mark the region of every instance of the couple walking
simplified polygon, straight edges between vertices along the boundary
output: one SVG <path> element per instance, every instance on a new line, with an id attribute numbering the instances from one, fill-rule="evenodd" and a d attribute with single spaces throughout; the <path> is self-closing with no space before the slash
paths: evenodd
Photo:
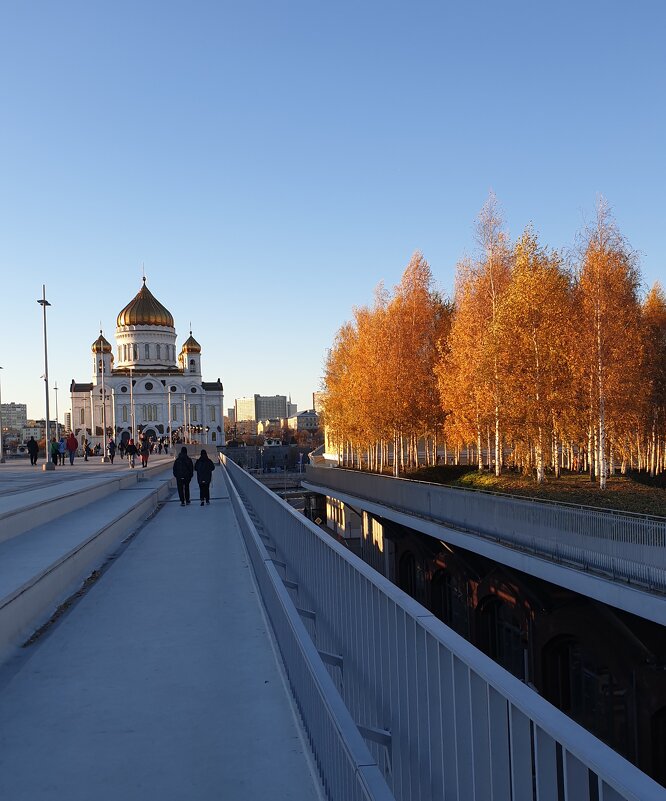
<path id="1" fill-rule="evenodd" d="M 200 505 L 210 504 L 210 484 L 215 464 L 207 455 L 206 450 L 202 450 L 199 459 L 193 464 L 192 459 L 188 456 L 186 447 L 182 447 L 180 453 L 174 462 L 173 474 L 176 479 L 179 497 L 182 507 L 190 503 L 190 495 L 189 484 L 196 470 L 200 493 Z"/>

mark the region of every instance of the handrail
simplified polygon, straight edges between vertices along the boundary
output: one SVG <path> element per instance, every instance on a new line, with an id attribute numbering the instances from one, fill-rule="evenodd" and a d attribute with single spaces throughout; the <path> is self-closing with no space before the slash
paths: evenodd
<path id="1" fill-rule="evenodd" d="M 241 470 L 229 459 L 220 453 L 224 475 L 266 610 L 272 625 L 290 685 L 313 751 L 326 794 L 331 801 L 396 801 L 333 682 L 303 623 L 283 581 L 278 574 L 275 557 L 270 556 L 229 475 L 230 470 Z"/>
<path id="2" fill-rule="evenodd" d="M 308 483 L 339 491 L 465 531 L 479 534 L 550 559 L 565 560 L 570 564 L 647 588 L 655 592 L 666 593 L 666 518 L 627 515 L 613 511 L 603 511 L 560 504 L 540 503 L 520 497 L 480 492 L 344 469 L 324 470 L 315 466 L 307 466 L 306 479 Z"/>
<path id="3" fill-rule="evenodd" d="M 328 667 L 354 721 L 365 730 L 369 748 L 398 801 L 429 801 L 442 798 L 532 798 L 535 787 L 539 801 L 588 797 L 592 784 L 600 801 L 664 801 L 664 789 L 438 620 L 431 613 L 235 465 L 227 461 L 227 471 L 234 485 L 241 491 L 270 538 L 299 607 L 310 610 L 316 616 L 312 634 L 316 649 L 340 656 L 342 667 Z"/>

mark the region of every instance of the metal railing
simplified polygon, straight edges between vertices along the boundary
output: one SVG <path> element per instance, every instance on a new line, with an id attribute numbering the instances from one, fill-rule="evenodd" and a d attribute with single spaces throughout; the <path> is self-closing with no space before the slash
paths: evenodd
<path id="1" fill-rule="evenodd" d="M 435 618 L 432 614 L 235 465 L 227 463 L 228 475 L 247 501 L 273 545 L 269 569 L 279 565 L 301 615 L 308 619 L 317 651 L 324 656 L 328 670 L 396 799 L 400 801 L 491 801 L 568 801 L 594 799 L 601 801 L 665 801 L 665 790 Z M 290 674 L 294 694 L 309 693 L 309 681 L 301 689 L 299 672 Z M 278 628 L 275 634 L 284 656 L 294 645 Z M 269 613 L 275 590 L 261 588 Z M 333 773 L 340 769 L 340 759 L 334 758 Z M 330 794 L 341 801 L 355 796 Z"/>
<path id="2" fill-rule="evenodd" d="M 567 562 L 588 571 L 593 571 L 662 593 L 666 592 L 666 519 L 555 503 L 541 502 L 485 492 L 440 486 L 428 483 L 342 469 L 332 470 L 308 466 L 306 476 L 308 482 L 359 497 L 466 531 L 480 534 L 545 557 Z"/>
<path id="3" fill-rule="evenodd" d="M 309 740 L 324 789 L 330 801 L 396 801 L 333 682 L 292 601 L 275 564 L 246 509 L 235 486 L 231 484 L 228 489 L 252 564 L 263 601 L 284 663 L 287 676 Z M 220 454 L 220 460 L 227 468 L 225 475 L 234 474 L 247 475 L 228 458 Z M 249 479 L 278 504 L 284 503 L 253 479 Z M 243 492 L 242 482 L 238 482 Z"/>

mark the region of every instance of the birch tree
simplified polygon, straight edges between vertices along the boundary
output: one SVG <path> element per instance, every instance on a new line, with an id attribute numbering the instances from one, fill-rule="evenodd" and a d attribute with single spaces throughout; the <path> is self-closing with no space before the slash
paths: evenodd
<path id="1" fill-rule="evenodd" d="M 543 482 L 545 471 L 545 452 L 554 445 L 560 418 L 569 401 L 570 378 L 567 355 L 568 329 L 570 314 L 570 285 L 559 256 L 542 248 L 532 230 L 528 228 L 515 245 L 513 271 L 499 314 L 499 328 L 505 344 L 503 365 L 505 378 L 504 385 L 508 424 L 515 440 L 534 443 L 537 483 Z"/>
<path id="2" fill-rule="evenodd" d="M 589 392 L 589 414 L 595 425 L 597 463 L 600 489 L 605 489 L 607 484 L 607 419 L 611 411 L 618 411 L 623 395 L 631 389 L 631 380 L 636 362 L 640 363 L 639 343 L 637 338 L 640 309 L 637 296 L 638 280 L 635 257 L 622 237 L 603 197 L 597 205 L 595 222 L 584 232 L 582 243 L 582 259 L 578 274 L 578 297 L 580 304 L 580 322 L 579 355 Z"/>

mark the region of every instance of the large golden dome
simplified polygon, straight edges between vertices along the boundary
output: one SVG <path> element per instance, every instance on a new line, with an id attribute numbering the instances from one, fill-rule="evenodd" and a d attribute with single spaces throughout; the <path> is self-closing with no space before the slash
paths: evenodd
<path id="1" fill-rule="evenodd" d="M 125 308 L 117 316 L 117 327 L 146 325 L 155 326 L 174 327 L 174 321 L 170 312 L 155 298 L 146 285 L 144 276 L 141 289 Z"/>

